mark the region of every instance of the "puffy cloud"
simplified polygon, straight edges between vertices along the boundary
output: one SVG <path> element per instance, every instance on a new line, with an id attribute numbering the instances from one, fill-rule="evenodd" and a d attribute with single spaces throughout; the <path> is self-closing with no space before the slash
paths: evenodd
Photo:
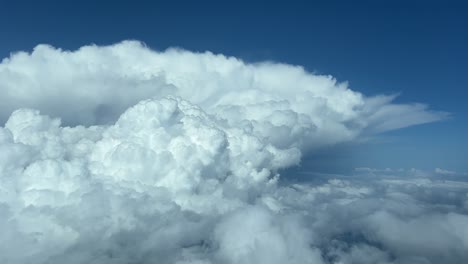
<path id="1" fill-rule="evenodd" d="M 343 179 L 336 177 L 305 183 L 292 183 L 279 176 L 279 170 L 298 164 L 304 151 L 384 131 L 441 119 L 446 114 L 428 111 L 424 106 L 393 104 L 391 96 L 366 97 L 329 77 L 313 75 L 296 66 L 272 63 L 247 64 L 237 59 L 209 53 L 199 54 L 181 50 L 153 51 L 136 42 L 124 42 L 108 47 L 87 46 L 71 53 L 40 44 L 32 53 L 15 53 L 0 64 L 0 88 L 2 92 L 0 116 L 6 124 L 0 130 L 0 262 L 5 263 L 242 263 L 443 263 L 460 263 L 467 259 L 468 198 L 465 183 L 430 178 L 415 171 L 403 177 L 366 168 L 355 171 L 364 174 Z M 407 119 L 398 116 L 411 113 Z"/>
<path id="2" fill-rule="evenodd" d="M 43 113 L 53 117 L 60 117 L 66 125 L 83 125 L 112 124 L 129 107 L 142 100 L 154 97 L 159 98 L 169 95 L 179 96 L 202 108 L 206 112 L 225 122 L 232 127 L 252 130 L 257 137 L 266 138 L 276 146 L 299 146 L 303 149 L 351 140 L 362 134 L 376 133 L 439 120 L 445 117 L 447 113 L 431 111 L 421 104 L 393 104 L 394 96 L 367 97 L 358 92 L 349 89 L 347 83 L 338 83 L 333 77 L 308 73 L 302 67 L 269 62 L 249 64 L 236 58 L 213 54 L 209 52 L 197 53 L 176 49 L 159 52 L 154 51 L 135 41 L 126 41 L 112 46 L 85 46 L 76 51 L 65 51 L 46 45 L 38 45 L 31 53 L 21 52 L 14 53 L 0 64 L 0 89 L 2 93 L 2 102 L 0 106 L 0 122 L 5 121 L 14 110 L 24 107 L 39 109 Z"/>
<path id="3" fill-rule="evenodd" d="M 251 133 L 219 123 L 201 109 L 179 98 L 169 97 L 161 100 L 149 99 L 140 102 L 123 113 L 114 125 L 62 127 L 59 120 L 42 115 L 37 110 L 23 109 L 14 112 L 1 130 L 1 171 L 2 187 L 0 196 L 5 224 L 1 227 L 9 229 L 0 238 L 4 242 L 13 239 L 23 254 L 0 247 L 0 254 L 7 263 L 22 263 L 32 261 L 39 263 L 84 262 L 108 263 L 136 261 L 142 263 L 188 261 L 221 261 L 227 263 L 256 262 L 271 263 L 272 257 L 268 252 L 271 246 L 278 247 L 278 255 L 274 258 L 281 262 L 291 258 L 300 264 L 322 259 L 317 250 L 309 247 L 307 236 L 297 237 L 305 228 L 289 220 L 293 216 L 286 216 L 280 221 L 267 206 L 256 202 L 263 193 L 275 188 L 277 180 L 277 170 L 298 162 L 300 151 L 293 147 L 282 149 L 260 140 Z M 250 232 L 257 232 L 258 237 L 250 238 Z M 238 226 L 238 221 L 247 221 L 245 226 Z M 207 255 L 206 250 L 214 252 Z"/>
<path id="4" fill-rule="evenodd" d="M 292 215 L 273 214 L 269 209 L 258 207 L 248 207 L 230 214 L 226 215 L 216 228 L 215 232 L 215 236 L 219 241 L 219 250 L 218 254 L 228 263 L 323 263 L 319 250 L 310 247 L 310 231 L 299 222 L 298 218 Z"/>

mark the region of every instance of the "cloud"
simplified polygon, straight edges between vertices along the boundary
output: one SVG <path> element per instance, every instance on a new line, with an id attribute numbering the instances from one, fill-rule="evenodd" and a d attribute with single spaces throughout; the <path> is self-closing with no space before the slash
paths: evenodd
<path id="1" fill-rule="evenodd" d="M 466 240 L 464 232 L 468 223 L 467 191 L 468 185 L 464 182 L 414 178 L 408 175 L 399 177 L 385 176 L 362 176 L 324 177 L 312 183 L 288 184 L 276 194 L 286 204 L 304 213 L 316 239 L 314 245 L 321 249 L 327 263 L 463 263 L 468 257 Z"/>
<path id="2" fill-rule="evenodd" d="M 37 109 L 49 116 L 61 118 L 65 125 L 85 125 L 112 124 L 126 109 L 142 100 L 150 98 L 162 98 L 168 95 L 178 96 L 200 107 L 206 112 L 234 127 L 254 130 L 256 135 L 269 140 L 276 145 L 294 145 L 303 148 L 316 148 L 324 145 L 353 140 L 362 134 L 377 133 L 440 120 L 446 117 L 447 113 L 428 110 L 424 104 L 393 104 L 395 96 L 381 96 L 369 97 L 349 89 L 346 82 L 340 83 L 331 76 L 311 74 L 299 66 L 268 62 L 249 64 L 235 58 L 208 52 L 198 53 L 177 49 L 170 49 L 163 52 L 154 51 L 135 41 L 125 41 L 111 46 L 85 46 L 75 51 L 65 51 L 46 45 L 39 45 L 30 53 L 18 52 L 3 60 L 0 66 L 0 88 L 2 92 L 2 101 L 0 105 L 0 122 L 4 122 L 14 110 L 25 107 Z"/>
<path id="3" fill-rule="evenodd" d="M 125 42 L 105 47 L 87 46 L 71 53 L 40 44 L 32 53 L 17 53 L 0 63 L 0 88 L 2 92 L 0 115 L 5 123 L 0 132 L 0 263 L 97 263 L 403 263 L 460 263 L 467 259 L 468 237 L 462 232 L 468 225 L 467 183 L 434 179 L 424 174 L 410 173 L 405 177 L 388 176 L 372 169 L 358 169 L 353 177 L 316 178 L 313 182 L 291 183 L 287 175 L 280 178 L 279 171 L 298 164 L 304 152 L 335 143 L 353 140 L 370 134 L 441 119 L 446 114 L 428 111 L 425 107 L 392 103 L 393 98 L 383 96 L 367 97 L 328 76 L 313 75 L 296 66 L 272 63 L 247 64 L 237 59 L 209 53 L 196 53 L 173 49 L 157 53 L 137 42 Z M 408 111 L 412 113 L 409 119 L 395 120 Z"/>
<path id="4" fill-rule="evenodd" d="M 440 180 L 458 180 L 465 181 L 467 173 L 460 172 L 438 168 L 436 168 L 432 171 L 428 171 L 414 168 L 408 169 L 398 168 L 400 169 L 384 168 L 386 169 L 363 167 L 359 167 L 354 169 L 355 174 L 359 175 L 378 176 L 402 177 L 406 176 L 410 176 L 414 178 L 428 178 Z"/>
<path id="5" fill-rule="evenodd" d="M 433 171 L 436 171 L 434 172 L 438 174 L 449 175 L 456 175 L 457 173 L 457 172 L 449 170 L 438 168 L 437 168 Z"/>

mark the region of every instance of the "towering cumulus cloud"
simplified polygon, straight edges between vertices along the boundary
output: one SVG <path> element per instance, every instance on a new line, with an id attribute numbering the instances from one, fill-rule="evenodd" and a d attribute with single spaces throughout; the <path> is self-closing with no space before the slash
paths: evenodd
<path id="1" fill-rule="evenodd" d="M 71 53 L 40 44 L 32 53 L 18 52 L 0 63 L 0 119 L 3 125 L 0 130 L 0 263 L 97 263 L 377 263 L 460 263 L 467 259 L 468 202 L 467 187 L 418 176 L 406 181 L 387 177 L 383 180 L 353 178 L 301 183 L 287 183 L 280 179 L 279 170 L 298 164 L 303 154 L 331 144 L 355 140 L 378 133 L 442 119 L 447 114 L 428 110 L 423 104 L 394 104 L 391 96 L 367 97 L 351 90 L 331 77 L 311 74 L 300 67 L 274 63 L 248 64 L 235 58 L 209 53 L 194 53 L 182 50 L 152 51 L 138 42 L 124 42 L 107 47 L 85 46 Z M 441 205 L 433 201 L 440 197 Z"/>

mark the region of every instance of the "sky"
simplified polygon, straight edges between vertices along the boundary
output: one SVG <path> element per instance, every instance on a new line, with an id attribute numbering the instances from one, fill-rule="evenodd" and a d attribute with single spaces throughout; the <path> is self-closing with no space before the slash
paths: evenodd
<path id="1" fill-rule="evenodd" d="M 465 103 L 468 63 L 468 7 L 464 2 L 398 1 L 245 1 L 0 1 L 0 241 L 0 263 L 75 264 L 215 264 L 403 264 L 468 263 L 468 107 Z"/>
<path id="2" fill-rule="evenodd" d="M 331 159 L 332 165 L 327 161 L 311 166 L 306 161 L 301 164 L 308 169 L 332 172 L 349 170 L 355 167 L 410 168 L 432 169 L 439 167 L 460 171 L 468 171 L 468 141 L 465 136 L 468 132 L 468 107 L 465 103 L 468 63 L 468 19 L 466 15 L 467 7 L 463 1 L 410 1 L 357 1 L 353 2 L 335 1 L 293 1 L 287 4 L 278 1 L 261 1 L 232 3 L 215 1 L 131 1 L 116 1 L 112 3 L 91 1 L 1 1 L 0 31 L 4 38 L 0 45 L 0 57 L 7 57 L 12 52 L 20 50 L 30 51 L 36 44 L 45 43 L 59 48 L 72 50 L 91 43 L 101 45 L 114 43 L 128 39 L 136 39 L 157 50 L 163 50 L 169 47 L 179 47 L 193 51 L 209 51 L 237 57 L 249 62 L 272 61 L 304 66 L 307 71 L 333 75 L 338 81 L 349 82 L 350 88 L 370 96 L 380 94 L 400 94 L 396 101 L 406 103 L 417 102 L 429 105 L 431 109 L 449 112 L 452 116 L 442 121 L 408 128 L 385 134 L 367 144 L 340 145 L 327 150 L 327 156 L 313 159 Z"/>

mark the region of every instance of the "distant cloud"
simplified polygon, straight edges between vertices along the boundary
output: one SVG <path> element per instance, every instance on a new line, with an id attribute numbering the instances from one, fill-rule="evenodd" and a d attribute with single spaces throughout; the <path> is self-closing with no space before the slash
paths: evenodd
<path id="1" fill-rule="evenodd" d="M 247 64 L 236 58 L 173 49 L 161 53 L 150 50 L 138 42 L 124 42 L 107 47 L 87 46 L 73 52 L 63 51 L 44 45 L 37 46 L 32 53 L 17 53 L 0 63 L 0 117 L 6 121 L 0 132 L 0 262 L 9 264 L 108 263 L 269 263 L 462 263 L 467 261 L 468 200 L 466 183 L 432 179 L 416 170 L 407 171 L 406 177 L 395 177 L 366 167 L 356 171 L 383 174 L 381 178 L 356 175 L 343 179 L 334 176 L 324 182 L 292 183 L 282 181 L 278 172 L 299 162 L 304 151 L 339 142 L 355 140 L 361 136 L 443 119 L 447 114 L 431 111 L 419 104 L 394 104 L 392 96 L 367 97 L 351 90 L 331 77 L 313 75 L 296 66 L 272 63 Z"/>
<path id="2" fill-rule="evenodd" d="M 450 175 L 456 175 L 457 173 L 458 172 L 443 169 L 439 168 L 436 168 L 435 171 L 435 173 L 439 174 Z"/>
<path id="3" fill-rule="evenodd" d="M 377 168 L 361 167 L 357 167 L 359 168 L 354 168 L 354 172 L 358 174 L 385 175 L 389 176 L 390 175 L 398 176 L 407 175 L 411 175 L 417 177 L 432 177 L 444 175 L 447 176 L 456 176 L 461 177 L 468 174 L 464 173 L 445 169 L 436 168 L 432 171 L 423 170 L 414 168 L 408 169 L 403 169 L 401 168 L 397 169 L 387 168 L 383 169 Z"/>
<path id="4" fill-rule="evenodd" d="M 357 172 L 363 172 L 376 173 L 389 172 L 393 172 L 394 170 L 390 168 L 381 169 L 365 167 L 360 167 L 353 169 Z"/>

